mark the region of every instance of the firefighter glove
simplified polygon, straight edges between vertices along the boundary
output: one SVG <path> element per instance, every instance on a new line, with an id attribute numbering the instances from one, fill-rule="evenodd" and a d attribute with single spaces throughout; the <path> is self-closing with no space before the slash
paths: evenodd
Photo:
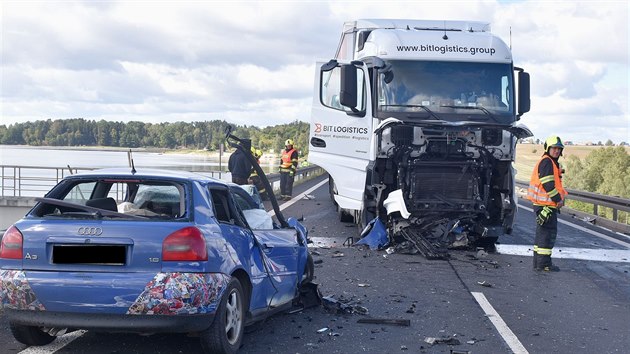
<path id="1" fill-rule="evenodd" d="M 540 212 L 538 214 L 536 220 L 538 224 L 542 226 L 543 225 L 547 223 L 553 212 L 553 211 L 550 207 L 546 206 L 544 206 Z"/>
<path id="2" fill-rule="evenodd" d="M 294 175 L 294 171 L 290 171 L 289 174 L 292 178 Z"/>

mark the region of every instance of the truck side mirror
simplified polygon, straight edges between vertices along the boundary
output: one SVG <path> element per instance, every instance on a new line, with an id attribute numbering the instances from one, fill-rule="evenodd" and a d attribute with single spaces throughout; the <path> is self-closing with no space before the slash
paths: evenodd
<path id="1" fill-rule="evenodd" d="M 342 105 L 350 108 L 354 111 L 356 111 L 357 101 L 357 69 L 354 65 L 350 64 L 346 64 L 341 66 L 340 99 L 341 106 Z"/>
<path id="2" fill-rule="evenodd" d="M 530 110 L 530 104 L 531 106 L 530 97 L 530 77 L 529 73 L 523 71 L 519 71 L 518 74 L 518 117 Z"/>

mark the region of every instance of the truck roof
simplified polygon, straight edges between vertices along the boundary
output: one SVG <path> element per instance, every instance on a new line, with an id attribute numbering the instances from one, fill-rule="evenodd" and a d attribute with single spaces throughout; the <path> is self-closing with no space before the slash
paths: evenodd
<path id="1" fill-rule="evenodd" d="M 416 28 L 440 30 L 446 29 L 449 30 L 455 30 L 481 32 L 491 32 L 490 23 L 478 21 L 428 20 L 391 19 L 358 19 L 360 20 L 345 22 L 344 25 L 344 33 L 350 30 L 357 29 L 399 29 Z"/>
<path id="2" fill-rule="evenodd" d="M 512 63 L 512 57 L 510 49 L 501 39 L 490 32 L 490 23 L 475 21 L 398 20 L 358 20 L 344 23 L 344 30 L 337 57 L 342 58 L 362 59 L 368 57 L 379 57 L 383 59 L 457 61 Z M 353 36 L 354 33 L 363 33 L 352 40 L 352 48 L 343 45 L 349 42 L 347 36 Z"/>

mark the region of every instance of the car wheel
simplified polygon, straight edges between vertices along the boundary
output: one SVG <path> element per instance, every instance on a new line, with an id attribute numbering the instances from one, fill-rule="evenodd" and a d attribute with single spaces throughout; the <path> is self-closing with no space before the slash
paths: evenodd
<path id="1" fill-rule="evenodd" d="M 303 276 L 302 275 L 302 280 L 300 284 L 302 286 L 304 285 L 312 282 L 314 278 L 314 261 L 311 254 L 307 252 L 307 259 Z"/>
<path id="2" fill-rule="evenodd" d="M 202 347 L 206 353 L 236 353 L 241 345 L 244 331 L 244 299 L 242 287 L 238 279 L 233 277 L 230 281 L 222 297 L 212 324 L 209 328 L 201 333 L 201 343 Z"/>
<path id="3" fill-rule="evenodd" d="M 57 336 L 52 336 L 47 333 L 43 332 L 39 327 L 19 325 L 10 323 L 10 329 L 15 339 L 19 342 L 29 346 L 40 346 L 48 344 L 55 340 Z"/>

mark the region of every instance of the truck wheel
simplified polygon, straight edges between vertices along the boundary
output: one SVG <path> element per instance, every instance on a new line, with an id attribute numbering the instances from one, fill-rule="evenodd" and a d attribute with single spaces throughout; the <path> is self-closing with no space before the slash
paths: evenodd
<path id="1" fill-rule="evenodd" d="M 360 234 L 361 233 L 362 233 L 365 228 L 369 223 L 371 221 L 375 218 L 375 214 L 369 211 L 364 207 L 360 212 L 360 219 L 358 225 Z"/>
<path id="2" fill-rule="evenodd" d="M 244 299 L 242 287 L 238 279 L 232 277 L 220 301 L 215 317 L 211 326 L 200 334 L 201 345 L 205 353 L 223 353 L 232 354 L 237 352 L 241 345 L 244 331 Z"/>
<path id="3" fill-rule="evenodd" d="M 355 222 L 354 221 L 354 216 L 345 209 L 338 206 L 337 208 L 340 222 L 349 223 Z"/>
<path id="4" fill-rule="evenodd" d="M 301 283 L 299 284 L 302 286 L 304 285 L 312 282 L 314 278 L 314 261 L 311 254 L 309 253 L 308 253 L 304 272 Z"/>
<path id="5" fill-rule="evenodd" d="M 55 340 L 57 336 L 52 336 L 47 333 L 43 332 L 39 327 L 19 325 L 18 324 L 10 323 L 10 329 L 15 339 L 19 342 L 26 345 L 31 346 L 40 346 L 48 344 Z"/>
<path id="6" fill-rule="evenodd" d="M 498 237 L 487 237 L 479 239 L 476 243 L 477 248 L 478 247 L 482 247 L 488 252 L 496 252 L 496 242 L 498 241 Z"/>
<path id="7" fill-rule="evenodd" d="M 336 188 L 332 176 L 329 175 L 328 180 L 329 191 L 329 195 L 332 201 L 335 206 L 339 206 L 338 205 L 334 197 L 335 194 L 337 194 Z"/>

